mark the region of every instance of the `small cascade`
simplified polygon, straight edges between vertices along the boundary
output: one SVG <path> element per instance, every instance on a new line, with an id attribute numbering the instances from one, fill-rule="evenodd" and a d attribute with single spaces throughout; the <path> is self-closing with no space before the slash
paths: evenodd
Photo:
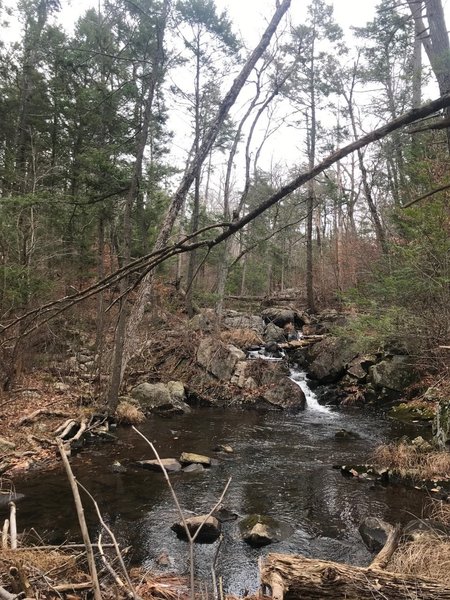
<path id="1" fill-rule="evenodd" d="M 290 379 L 300 387 L 305 395 L 307 403 L 307 409 L 313 411 L 317 413 L 322 413 L 333 417 L 337 415 L 332 412 L 330 408 L 322 405 L 318 402 L 316 394 L 309 388 L 306 378 L 306 372 L 299 370 L 295 368 L 290 368 Z"/>
<path id="2" fill-rule="evenodd" d="M 278 362 L 284 360 L 286 357 L 286 353 L 281 349 L 277 349 L 275 353 L 268 351 L 263 347 L 259 348 L 248 351 L 247 355 L 249 359 L 261 359 L 269 361 L 276 361 Z"/>

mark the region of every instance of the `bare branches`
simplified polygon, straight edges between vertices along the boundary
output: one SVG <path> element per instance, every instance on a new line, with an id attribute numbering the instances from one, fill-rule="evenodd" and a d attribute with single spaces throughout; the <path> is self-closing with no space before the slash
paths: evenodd
<path id="1" fill-rule="evenodd" d="M 414 109 L 378 128 L 334 152 L 310 170 L 300 174 L 269 197 L 254 209 L 242 217 L 229 223 L 222 223 L 216 224 L 187 236 L 177 243 L 159 248 L 148 254 L 133 261 L 129 265 L 125 266 L 85 289 L 32 310 L 3 326 L 3 333 L 25 319 L 34 323 L 43 316 L 45 317 L 32 327 L 25 328 L 23 335 L 27 335 L 51 319 L 85 299 L 116 283 L 130 274 L 139 273 L 142 279 L 158 265 L 173 256 L 199 248 L 211 249 L 231 236 L 274 205 L 337 162 L 353 152 L 370 144 L 405 126 L 431 115 L 442 109 L 450 106 L 450 93 L 424 105 L 418 109 Z M 201 233 L 215 228 L 224 230 L 214 238 L 204 239 L 197 239 Z M 135 288 L 135 284 L 131 284 L 128 292 Z"/>
<path id="2" fill-rule="evenodd" d="M 442 186 L 440 186 L 440 187 L 430 191 L 423 195 L 410 201 L 407 203 L 402 205 L 402 208 L 407 208 L 415 204 L 420 201 L 425 199 L 445 190 L 450 189 L 450 184 L 446 184 Z"/>

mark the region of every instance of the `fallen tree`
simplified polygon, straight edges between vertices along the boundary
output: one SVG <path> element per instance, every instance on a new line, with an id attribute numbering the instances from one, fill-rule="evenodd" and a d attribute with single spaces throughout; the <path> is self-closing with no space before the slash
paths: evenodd
<path id="1" fill-rule="evenodd" d="M 269 554 L 263 563 L 261 570 L 261 584 L 271 588 L 273 600 L 288 600 L 292 599 L 313 600 L 382 600 L 437 600 L 450 600 L 450 588 L 431 580 L 385 571 L 380 566 L 373 563 L 368 567 L 357 567 L 328 561 L 309 559 L 299 555 Z"/>

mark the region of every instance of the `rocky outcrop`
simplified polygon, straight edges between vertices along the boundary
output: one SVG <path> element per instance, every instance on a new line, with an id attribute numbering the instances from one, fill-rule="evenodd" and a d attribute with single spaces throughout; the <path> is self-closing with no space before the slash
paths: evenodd
<path id="1" fill-rule="evenodd" d="M 264 330 L 264 322 L 262 317 L 258 315 L 250 315 L 230 310 L 224 313 L 222 321 L 222 326 L 229 329 L 243 329 L 252 330 L 261 335 Z"/>
<path id="2" fill-rule="evenodd" d="M 266 324 L 271 323 L 281 328 L 283 328 L 286 324 L 290 323 L 300 329 L 305 324 L 305 320 L 300 313 L 295 310 L 290 308 L 278 307 L 275 306 L 264 309 L 261 314 Z"/>
<path id="3" fill-rule="evenodd" d="M 214 516 L 205 517 L 208 515 L 201 515 L 199 516 L 190 517 L 184 520 L 192 537 L 195 534 L 202 524 L 205 521 L 198 534 L 195 540 L 198 543 L 212 543 L 217 540 L 221 532 L 221 524 Z M 174 523 L 171 528 L 177 535 L 181 539 L 187 540 L 186 530 L 182 522 Z"/>
<path id="4" fill-rule="evenodd" d="M 144 413 L 154 413 L 162 415 L 179 414 L 190 412 L 189 406 L 184 402 L 185 396 L 185 390 L 183 382 L 171 381 L 168 383 L 157 383 L 153 384 L 149 383 L 142 383 L 132 389 L 130 393 L 131 397 L 139 402 L 139 406 Z"/>
<path id="5" fill-rule="evenodd" d="M 396 392 L 401 392 L 415 380 L 415 375 L 413 367 L 411 363 L 411 358 L 406 355 L 394 355 L 371 366 L 369 370 L 369 379 L 375 389 L 380 391 L 384 389 Z"/>
<path id="6" fill-rule="evenodd" d="M 243 519 L 239 525 L 242 537 L 245 542 L 254 547 L 259 547 L 282 541 L 293 534 L 293 529 L 289 524 L 266 515 L 253 514 Z"/>
<path id="7" fill-rule="evenodd" d="M 244 352 L 231 344 L 224 344 L 213 337 L 206 337 L 201 340 L 197 350 L 197 356 L 196 354 L 197 363 L 216 378 L 223 381 L 230 381 L 234 372 L 237 362 L 245 360 L 246 356 Z"/>
<path id="8" fill-rule="evenodd" d="M 282 343 L 286 341 L 286 336 L 283 328 L 281 328 L 273 323 L 269 323 L 264 330 L 264 340 L 266 344 L 273 344 Z"/>
<path id="9" fill-rule="evenodd" d="M 309 353 L 309 362 L 308 373 L 311 378 L 322 384 L 337 382 L 345 373 L 347 364 L 355 357 L 355 352 L 350 345 L 344 344 L 341 340 L 334 338 L 326 338 L 311 346 Z"/>

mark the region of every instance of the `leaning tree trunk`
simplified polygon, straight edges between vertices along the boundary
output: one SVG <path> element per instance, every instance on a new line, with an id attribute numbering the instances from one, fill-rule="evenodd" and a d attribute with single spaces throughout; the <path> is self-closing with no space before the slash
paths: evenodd
<path id="1" fill-rule="evenodd" d="M 225 96 L 211 125 L 204 137 L 198 153 L 194 157 L 190 166 L 186 171 L 167 211 L 154 247 L 155 252 L 166 246 L 173 228 L 176 219 L 184 203 L 187 194 L 195 178 L 199 176 L 201 168 L 213 145 L 224 122 L 255 65 L 267 48 L 282 18 L 290 6 L 292 0 L 283 0 L 278 6 L 260 41 L 251 54 Z M 124 350 L 121 367 L 121 380 L 134 348 L 138 329 L 144 314 L 145 308 L 150 298 L 152 283 L 153 271 L 149 270 L 142 280 L 137 295 L 136 301 L 128 318 Z"/>

